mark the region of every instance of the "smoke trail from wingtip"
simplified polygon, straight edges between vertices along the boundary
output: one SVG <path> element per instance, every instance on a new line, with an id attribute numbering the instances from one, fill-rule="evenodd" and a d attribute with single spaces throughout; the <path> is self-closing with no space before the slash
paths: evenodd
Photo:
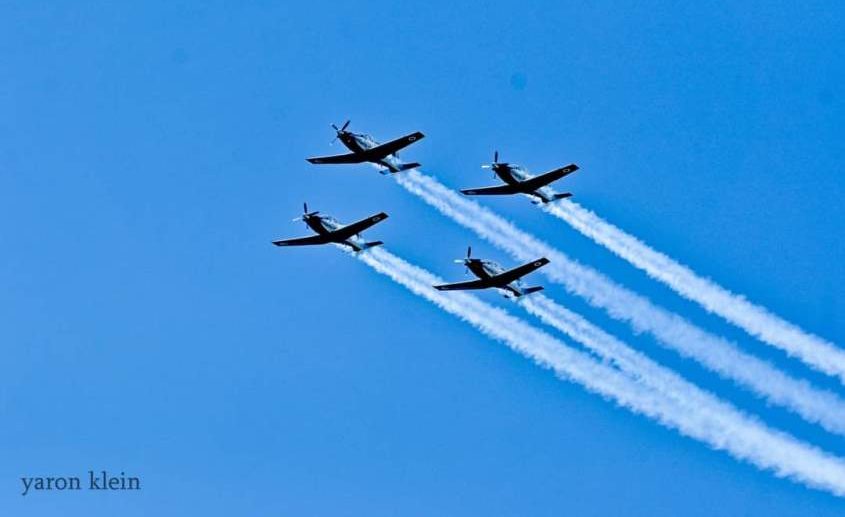
<path id="1" fill-rule="evenodd" d="M 763 308 L 705 278 L 700 277 L 688 267 L 681 264 L 574 202 L 567 200 L 559 203 L 543 206 L 544 211 L 564 221 L 581 233 L 646 273 L 652 278 L 665 284 L 681 296 L 699 304 L 707 311 L 717 315 L 771 346 L 778 348 L 817 370 L 836 377 L 845 385 L 845 351 L 820 337 L 807 332 Z"/>
<path id="2" fill-rule="evenodd" d="M 770 428 L 668 371 L 662 373 L 633 364 L 622 355 L 619 359 L 633 375 L 626 374 L 611 366 L 597 361 L 500 309 L 495 308 L 466 293 L 441 293 L 430 286 L 442 281 L 424 270 L 412 265 L 382 249 L 375 249 L 355 255 L 361 261 L 446 311 L 471 324 L 486 335 L 509 346 L 542 366 L 553 370 L 556 374 L 635 412 L 654 419 L 663 425 L 760 468 L 807 485 L 828 491 L 840 497 L 845 496 L 845 464 L 842 459 L 802 442 L 787 434 Z"/>
<path id="3" fill-rule="evenodd" d="M 457 194 L 434 179 L 416 170 L 410 170 L 394 176 L 398 183 L 451 219 L 472 230 L 481 237 L 520 260 L 532 260 L 540 256 L 547 256 L 552 263 L 540 270 L 552 280 L 563 285 L 572 293 L 581 296 L 594 306 L 602 308 L 615 318 L 627 322 L 638 332 L 649 332 L 662 344 L 747 388 L 753 393 L 787 409 L 833 433 L 845 434 L 845 402 L 832 392 L 816 388 L 806 381 L 792 377 L 765 361 L 741 351 L 732 343 L 708 333 L 681 317 L 656 306 L 647 299 L 617 284 L 602 274 L 569 258 L 562 252 L 520 230 L 506 220 L 480 205 Z"/>

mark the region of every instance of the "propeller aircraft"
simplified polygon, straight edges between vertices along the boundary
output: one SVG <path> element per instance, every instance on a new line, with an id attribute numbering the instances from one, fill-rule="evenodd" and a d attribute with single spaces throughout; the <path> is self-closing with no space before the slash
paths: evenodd
<path id="1" fill-rule="evenodd" d="M 470 281 L 437 285 L 433 287 L 442 291 L 459 290 L 468 290 L 496 288 L 504 292 L 506 297 L 512 297 L 516 298 L 545 289 L 541 286 L 526 287 L 519 281 L 522 277 L 549 263 L 548 259 L 544 257 L 509 270 L 505 270 L 495 262 L 471 257 L 471 247 L 468 247 L 466 258 L 454 260 L 458 263 L 465 264 L 467 273 L 471 272 L 479 279 Z"/>
<path id="2" fill-rule="evenodd" d="M 546 203 L 565 198 L 570 197 L 572 193 L 554 193 L 547 185 L 574 172 L 579 168 L 575 163 L 535 176 L 530 175 L 527 170 L 516 164 L 498 162 L 498 151 L 494 151 L 494 163 L 487 165 L 482 165 L 482 168 L 490 169 L 494 172 L 494 176 L 504 181 L 505 185 L 460 190 L 464 195 L 498 195 L 521 194 L 535 197 L 540 201 L 534 201 L 535 204 Z"/>
<path id="3" fill-rule="evenodd" d="M 332 143 L 337 139 L 352 152 L 347 154 L 307 158 L 307 161 L 313 164 L 345 164 L 369 162 L 384 167 L 388 172 L 393 173 L 418 167 L 420 163 L 404 163 L 395 155 L 398 151 L 423 138 L 424 134 L 419 131 L 380 145 L 370 135 L 355 133 L 347 129 L 351 121 L 347 120 L 339 129 L 335 124 L 330 125 L 336 132 L 336 136 Z"/>
<path id="4" fill-rule="evenodd" d="M 344 225 L 329 215 L 322 215 L 317 211 L 309 212 L 306 202 L 303 206 L 303 215 L 293 219 L 293 221 L 302 221 L 318 235 L 273 241 L 275 246 L 292 246 L 315 245 L 334 243 L 350 247 L 353 251 L 358 252 L 375 246 L 382 245 L 382 241 L 365 242 L 360 236 L 360 232 L 382 221 L 388 217 L 387 213 L 382 212 L 348 225 Z"/>

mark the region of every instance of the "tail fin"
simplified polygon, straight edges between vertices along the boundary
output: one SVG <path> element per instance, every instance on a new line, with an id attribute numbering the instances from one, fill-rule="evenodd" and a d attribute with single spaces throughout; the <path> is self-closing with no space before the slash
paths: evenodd
<path id="1" fill-rule="evenodd" d="M 422 164 L 415 162 L 411 162 L 413 163 L 407 163 L 399 165 L 398 168 L 399 171 L 403 171 L 420 167 L 421 165 Z"/>
<path id="2" fill-rule="evenodd" d="M 374 247 L 379 246 L 384 244 L 383 241 L 373 241 L 371 242 L 367 242 L 363 245 L 363 249 L 368 249 Z"/>
<path id="3" fill-rule="evenodd" d="M 540 291 L 541 291 L 545 288 L 542 286 L 534 286 L 536 287 L 531 287 L 525 288 L 522 290 L 522 294 L 525 295 L 531 294 Z"/>

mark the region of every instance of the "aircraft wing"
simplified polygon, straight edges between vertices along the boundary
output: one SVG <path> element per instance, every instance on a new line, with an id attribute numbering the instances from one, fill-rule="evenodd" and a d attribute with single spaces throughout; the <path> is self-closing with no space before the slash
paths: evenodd
<path id="1" fill-rule="evenodd" d="M 543 174 L 534 177 L 522 182 L 521 186 L 530 190 L 535 190 L 540 188 L 566 176 L 578 170 L 580 168 L 575 164 L 571 164 L 564 167 L 559 168 Z"/>
<path id="2" fill-rule="evenodd" d="M 504 272 L 491 278 L 492 283 L 499 285 L 505 285 L 517 280 L 550 262 L 547 258 L 544 257 Z"/>
<path id="3" fill-rule="evenodd" d="M 273 241 L 273 244 L 277 246 L 292 246 L 315 245 L 328 243 L 330 241 L 323 235 L 315 235 L 312 236 Z"/>
<path id="4" fill-rule="evenodd" d="M 388 214 L 382 212 L 361 220 L 350 224 L 332 232 L 332 238 L 340 240 L 346 240 L 368 228 L 380 222 L 388 217 Z"/>
<path id="5" fill-rule="evenodd" d="M 499 186 L 484 187 L 469 189 L 462 189 L 461 192 L 466 195 L 493 195 L 514 194 L 520 192 L 513 185 L 501 185 Z"/>
<path id="6" fill-rule="evenodd" d="M 468 281 L 433 286 L 438 290 L 442 291 L 459 290 L 472 290 L 489 288 L 493 286 L 489 280 L 476 280 L 472 281 Z"/>
<path id="7" fill-rule="evenodd" d="M 402 149 L 423 138 L 424 138 L 424 134 L 420 132 L 416 132 L 377 146 L 365 151 L 368 158 L 375 159 L 381 159 L 389 155 L 393 154 Z"/>
<path id="8" fill-rule="evenodd" d="M 327 156 L 307 158 L 307 161 L 313 164 L 346 164 L 361 163 L 367 160 L 363 154 L 349 153 L 348 154 Z"/>

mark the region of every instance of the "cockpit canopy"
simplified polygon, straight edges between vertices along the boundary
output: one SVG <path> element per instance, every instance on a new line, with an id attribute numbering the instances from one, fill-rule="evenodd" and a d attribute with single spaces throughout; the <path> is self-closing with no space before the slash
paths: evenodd
<path id="1" fill-rule="evenodd" d="M 481 262 L 485 269 L 492 275 L 496 275 L 505 272 L 505 269 L 498 264 L 492 261 L 486 260 L 482 260 Z"/>
<path id="2" fill-rule="evenodd" d="M 338 220 L 331 216 L 325 215 L 327 216 L 321 216 L 321 220 L 326 227 L 333 228 L 338 228 L 342 226 Z"/>
<path id="3" fill-rule="evenodd" d="M 367 134 L 359 133 L 353 133 L 353 136 L 360 142 L 364 142 L 371 145 L 373 147 L 377 146 L 378 144 L 373 137 Z"/>

